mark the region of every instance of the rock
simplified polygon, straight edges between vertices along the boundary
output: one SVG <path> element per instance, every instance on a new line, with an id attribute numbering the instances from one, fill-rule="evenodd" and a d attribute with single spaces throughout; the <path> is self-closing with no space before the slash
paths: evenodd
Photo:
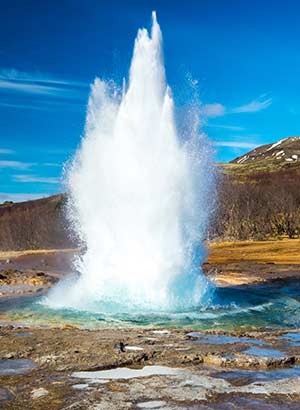
<path id="1" fill-rule="evenodd" d="M 137 404 L 137 407 L 140 409 L 157 409 L 166 408 L 164 407 L 168 404 L 164 401 L 149 401 L 145 402 L 142 402 Z"/>
<path id="2" fill-rule="evenodd" d="M 37 271 L 36 276 L 40 277 L 45 276 L 45 273 L 43 272 L 38 272 Z"/>
<path id="3" fill-rule="evenodd" d="M 3 359 L 13 359 L 16 355 L 16 353 L 15 352 L 11 352 L 6 354 L 3 356 Z"/>
<path id="4" fill-rule="evenodd" d="M 38 399 L 45 396 L 50 392 L 44 388 L 38 388 L 31 391 L 31 398 L 34 399 Z"/>
<path id="5" fill-rule="evenodd" d="M 125 351 L 125 349 L 126 345 L 122 342 L 121 341 L 118 345 L 118 348 L 120 352 L 124 353 Z"/>

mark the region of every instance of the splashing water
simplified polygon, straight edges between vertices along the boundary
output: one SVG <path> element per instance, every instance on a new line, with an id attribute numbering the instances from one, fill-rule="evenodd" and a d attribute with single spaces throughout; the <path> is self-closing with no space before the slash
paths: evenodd
<path id="1" fill-rule="evenodd" d="M 199 136 L 197 118 L 185 126 L 184 135 L 178 135 L 175 122 L 172 94 L 166 83 L 162 54 L 162 35 L 154 12 L 151 36 L 145 28 L 138 31 L 130 69 L 128 89 L 124 84 L 122 92 L 111 82 L 106 82 L 96 79 L 93 85 L 89 102 L 85 134 L 80 147 L 68 171 L 67 180 L 70 196 L 69 213 L 70 219 L 85 246 L 85 253 L 75 261 L 75 267 L 80 277 L 65 280 L 52 290 L 45 302 L 52 307 L 71 307 L 80 309 L 115 312 L 128 312 L 188 309 L 207 300 L 209 286 L 199 268 L 205 252 L 201 244 L 206 230 L 212 180 L 212 165 L 210 149 L 204 135 Z"/>

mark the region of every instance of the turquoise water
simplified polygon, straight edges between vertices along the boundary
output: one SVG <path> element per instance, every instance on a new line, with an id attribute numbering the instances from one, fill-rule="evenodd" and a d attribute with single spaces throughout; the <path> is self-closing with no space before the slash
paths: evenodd
<path id="1" fill-rule="evenodd" d="M 186 310 L 172 311 L 122 312 L 120 306 L 120 313 L 111 313 L 100 304 L 98 310 L 96 305 L 93 311 L 80 311 L 72 309 L 52 309 L 41 303 L 43 298 L 22 298 L 0 301 L 0 320 L 20 322 L 27 324 L 52 325 L 63 324 L 70 324 L 84 328 L 94 328 L 112 326 L 149 326 L 180 327 L 203 330 L 212 329 L 235 330 L 239 329 L 294 328 L 300 327 L 300 280 L 289 280 L 287 281 L 278 281 L 268 285 L 216 288 L 210 300 L 206 306 L 201 306 Z"/>

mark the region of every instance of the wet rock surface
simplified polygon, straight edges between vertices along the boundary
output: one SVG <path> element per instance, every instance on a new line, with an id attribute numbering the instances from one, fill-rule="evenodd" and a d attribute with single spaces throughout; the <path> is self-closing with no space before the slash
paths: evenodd
<path id="1" fill-rule="evenodd" d="M 35 363 L 26 370 L 26 374 L 21 374 L 17 371 L 4 374 L 0 372 L 0 402 L 3 409 L 66 409 L 189 409 L 194 410 L 225 409 L 300 409 L 300 372 L 297 363 L 300 364 L 300 348 L 289 345 L 296 332 L 254 332 L 230 334 L 206 333 L 196 332 L 192 338 L 191 331 L 141 328 L 86 330 L 69 326 L 64 328 L 16 328 L 12 326 L 2 326 L 0 340 L 0 357 L 7 368 L 13 368 L 18 363 Z M 252 347 L 270 352 L 279 350 L 283 356 L 278 357 L 264 354 L 254 355 L 246 351 Z M 129 350 L 126 346 L 138 347 L 143 350 Z M 120 342 L 125 346 L 124 351 L 120 350 Z"/>

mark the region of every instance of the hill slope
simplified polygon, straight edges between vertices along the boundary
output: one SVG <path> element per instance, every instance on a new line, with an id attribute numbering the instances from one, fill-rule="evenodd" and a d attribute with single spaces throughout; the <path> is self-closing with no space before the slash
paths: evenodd
<path id="1" fill-rule="evenodd" d="M 294 136 L 295 137 L 290 137 L 280 140 L 277 142 L 260 146 L 249 152 L 229 162 L 231 163 L 244 164 L 253 162 L 264 161 L 275 161 L 276 164 L 285 164 L 286 162 L 291 163 L 300 161 L 300 137 Z"/>
<path id="2" fill-rule="evenodd" d="M 291 238 L 300 236 L 300 137 L 290 137 L 277 142 L 259 147 L 242 156 L 237 158 L 230 163 L 220 164 L 218 195 L 218 203 L 211 224 L 209 235 L 211 239 L 227 239 L 231 240 L 250 239 L 264 239 L 272 237 L 287 236 Z M 7 203 L 0 205 L 0 250 L 49 249 L 67 248 L 75 245 L 75 241 L 70 239 L 67 230 L 67 224 L 64 213 L 65 195 L 57 195 L 46 198 L 20 203 Z"/>
<path id="3" fill-rule="evenodd" d="M 43 249 L 67 248 L 73 245 L 67 234 L 64 213 L 64 207 L 65 197 L 62 195 L 56 195 L 46 198 L 19 203 L 5 203 L 0 206 L 0 250 L 4 251 L 7 250 Z"/>
<path id="4" fill-rule="evenodd" d="M 228 163 L 221 163 L 221 171 L 226 174 L 234 176 L 242 180 L 247 177 L 251 178 L 256 177 L 260 174 L 264 175 L 276 173 L 290 175 L 290 177 L 300 177 L 300 136 L 286 138 L 274 143 L 260 146 L 249 152 L 241 156 L 236 158 Z"/>
<path id="5" fill-rule="evenodd" d="M 261 146 L 234 160 L 230 163 L 220 164 L 220 175 L 218 193 L 218 206 L 211 229 L 211 237 L 226 239 L 262 239 L 286 236 L 293 238 L 300 236 L 300 137 L 290 137 L 271 144 Z"/>

